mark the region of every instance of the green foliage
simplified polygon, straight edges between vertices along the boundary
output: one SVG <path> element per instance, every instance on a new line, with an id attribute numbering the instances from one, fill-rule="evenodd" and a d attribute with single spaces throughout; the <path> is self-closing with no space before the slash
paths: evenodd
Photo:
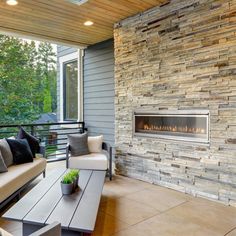
<path id="1" fill-rule="evenodd" d="M 67 174 L 64 175 L 61 182 L 65 184 L 69 184 L 73 183 L 73 182 L 79 175 L 79 170 L 75 169 L 70 170 Z"/>
<path id="2" fill-rule="evenodd" d="M 77 169 L 72 169 L 72 171 L 71 169 L 69 173 L 72 177 L 77 178 L 79 176 L 79 172 L 81 172 Z"/>
<path id="3" fill-rule="evenodd" d="M 73 183 L 74 179 L 74 175 L 73 177 L 70 173 L 66 173 L 68 174 L 64 175 L 61 182 L 64 184 L 69 184 Z"/>
<path id="4" fill-rule="evenodd" d="M 51 154 L 55 154 L 57 150 L 57 145 L 53 145 L 53 147 L 51 144 L 50 146 L 46 146 L 46 154 L 47 158 L 51 158 L 48 156 Z"/>
<path id="5" fill-rule="evenodd" d="M 44 101 L 43 106 L 44 104 L 43 111 L 45 113 L 53 112 L 52 111 L 52 99 L 51 94 L 49 89 L 45 89 L 44 94 Z"/>
<path id="6" fill-rule="evenodd" d="M 56 111 L 56 67 L 55 56 L 50 43 L 41 43 L 37 46 L 33 41 L 29 42 L 16 38 L 3 35 L 0 35 L 0 124 L 15 124 L 31 122 L 38 118 L 41 113 L 47 112 Z"/>

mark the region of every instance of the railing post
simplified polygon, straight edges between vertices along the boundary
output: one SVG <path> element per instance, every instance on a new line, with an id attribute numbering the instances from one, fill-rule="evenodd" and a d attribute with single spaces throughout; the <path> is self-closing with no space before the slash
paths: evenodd
<path id="1" fill-rule="evenodd" d="M 32 125 L 30 126 L 31 132 L 30 130 L 31 134 L 32 135 L 34 136 L 34 126 Z"/>

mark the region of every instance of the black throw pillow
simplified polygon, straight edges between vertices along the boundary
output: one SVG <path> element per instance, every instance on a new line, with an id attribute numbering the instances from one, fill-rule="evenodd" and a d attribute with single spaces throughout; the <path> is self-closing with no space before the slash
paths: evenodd
<path id="1" fill-rule="evenodd" d="M 15 139 L 6 139 L 10 147 L 11 151 L 13 155 L 13 163 L 16 164 L 20 164 L 24 163 L 33 162 L 33 157 L 32 153 L 30 149 L 30 147 L 27 140 L 25 139 L 13 140 Z"/>
<path id="2" fill-rule="evenodd" d="M 26 132 L 21 126 L 17 136 L 17 139 L 25 139 L 27 140 L 30 147 L 31 151 L 33 155 L 34 158 L 35 156 L 36 155 L 34 154 L 39 153 L 40 147 L 39 145 L 40 141 L 35 137 L 27 132 Z"/>

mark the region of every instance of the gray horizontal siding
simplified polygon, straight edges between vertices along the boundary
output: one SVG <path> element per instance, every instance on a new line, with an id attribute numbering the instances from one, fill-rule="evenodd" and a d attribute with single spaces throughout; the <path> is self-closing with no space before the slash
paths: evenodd
<path id="1" fill-rule="evenodd" d="M 98 92 L 89 91 L 89 88 L 86 88 L 87 92 L 86 90 L 86 93 L 84 93 L 84 98 L 86 101 L 87 97 L 88 99 L 93 98 L 99 98 L 97 99 L 103 98 L 107 98 L 105 97 L 112 98 L 114 95 L 114 91 L 105 90 L 106 89 L 104 85 L 104 90 L 105 91 L 96 91 Z"/>
<path id="2" fill-rule="evenodd" d="M 89 54 L 86 59 L 90 59 L 89 60 L 96 57 L 101 57 L 105 54 L 109 53 L 113 53 L 114 55 L 114 52 L 112 52 L 110 47 L 109 42 L 112 40 L 109 40 L 104 42 L 91 46 L 87 49 L 85 50 L 90 50 Z M 98 50 L 96 51 L 92 51 L 89 49 L 94 49 L 97 48 Z M 90 61 L 86 62 L 85 61 L 85 65 L 87 63 L 90 63 Z M 101 48 L 98 49 L 98 47 L 99 47 Z M 101 51 L 98 51 L 99 49 Z M 113 48 L 113 45 L 112 46 Z"/>
<path id="3" fill-rule="evenodd" d="M 91 46 L 85 50 L 84 61 L 84 119 L 86 126 L 88 129 L 89 135 L 93 136 L 103 134 L 104 136 L 104 140 L 108 142 L 112 145 L 114 145 L 114 94 L 115 96 L 114 87 L 114 57 L 113 40 L 110 40 Z"/>
<path id="4" fill-rule="evenodd" d="M 114 129 L 114 123 L 113 121 L 109 122 L 101 121 L 95 120 L 97 121 L 93 121 L 90 127 L 91 130 L 95 129 L 93 128 L 97 129 L 97 127 L 101 128 L 102 129 L 107 129 L 105 128 L 110 129 Z"/>
<path id="5" fill-rule="evenodd" d="M 58 45 L 57 47 L 58 57 L 61 57 L 75 52 L 79 49 L 77 48 L 68 47 L 66 46 Z"/>
<path id="6" fill-rule="evenodd" d="M 90 88 L 90 92 L 97 92 L 106 91 L 110 91 L 115 92 L 113 91 L 114 85 L 114 83 L 110 83 L 110 81 L 106 84 L 105 85 L 107 86 L 101 85 L 89 85 L 89 86 L 87 85 L 84 87 L 89 88 Z"/>
<path id="7" fill-rule="evenodd" d="M 96 87 L 96 86 L 113 84 L 114 87 L 114 82 L 111 81 L 111 78 L 104 78 L 106 79 L 96 80 L 92 80 L 84 82 L 84 87 L 88 87 L 92 86 Z"/>
<path id="8" fill-rule="evenodd" d="M 100 106 L 105 108 L 106 104 L 111 104 L 113 100 L 112 96 L 109 101 L 109 97 L 100 97 L 102 98 L 97 99 L 99 98 L 86 98 L 88 99 L 84 100 L 84 104 L 88 105 L 91 104 L 100 104 Z"/>
<path id="9" fill-rule="evenodd" d="M 99 67 L 95 67 L 88 70 L 84 70 L 84 76 L 91 76 L 99 74 L 103 74 L 104 72 L 108 73 L 106 72 L 115 72 L 111 69 L 113 68 L 111 67 L 115 65 L 109 61 L 109 64 L 105 66 Z"/>
<path id="10" fill-rule="evenodd" d="M 88 103 L 89 104 L 84 103 L 84 109 L 88 111 L 91 110 L 103 110 L 105 108 L 110 110 L 114 110 L 114 105 L 110 103 L 103 104 L 105 105 L 103 106 L 97 106 L 97 105 L 96 103 L 92 104 Z"/>
<path id="11" fill-rule="evenodd" d="M 86 79 L 85 83 L 91 81 L 95 81 L 107 79 L 109 78 L 109 79 L 113 78 L 114 80 L 114 71 L 108 71 L 110 72 L 106 72 L 97 74 L 90 75 L 86 75 Z"/>
<path id="12" fill-rule="evenodd" d="M 111 116 L 111 113 L 115 111 L 112 109 L 113 110 L 103 109 L 99 110 L 95 109 L 97 110 L 86 110 L 86 112 L 87 116 L 91 116 L 89 117 L 95 116 L 95 117 L 99 116 L 103 118 L 105 115 L 105 117 L 109 116 L 107 117 L 112 117 L 113 119 L 113 116 Z"/>
<path id="13" fill-rule="evenodd" d="M 112 59 L 114 57 L 114 53 L 109 51 L 109 52 L 102 54 L 98 56 L 89 58 L 89 61 L 85 62 L 84 66 L 85 65 L 90 65 L 94 63 L 104 64 L 103 63 L 104 61 Z M 101 61 L 101 57 L 102 55 L 102 59 Z"/>

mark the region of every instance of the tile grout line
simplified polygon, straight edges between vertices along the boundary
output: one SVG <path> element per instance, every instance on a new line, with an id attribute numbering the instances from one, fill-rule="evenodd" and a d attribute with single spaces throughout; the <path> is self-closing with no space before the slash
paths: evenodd
<path id="1" fill-rule="evenodd" d="M 160 214 L 168 211 L 172 209 L 173 208 L 177 207 L 185 203 L 190 202 L 190 200 L 185 200 L 182 202 L 163 211 L 160 210 L 148 204 L 142 202 L 135 199 L 136 200 L 126 197 L 126 199 L 133 201 L 135 201 L 137 203 L 142 204 L 146 206 L 154 209 L 158 211 Z"/>
<path id="2" fill-rule="evenodd" d="M 234 227 L 225 234 L 222 236 L 226 236 L 230 233 L 236 229 L 236 226 Z"/>

